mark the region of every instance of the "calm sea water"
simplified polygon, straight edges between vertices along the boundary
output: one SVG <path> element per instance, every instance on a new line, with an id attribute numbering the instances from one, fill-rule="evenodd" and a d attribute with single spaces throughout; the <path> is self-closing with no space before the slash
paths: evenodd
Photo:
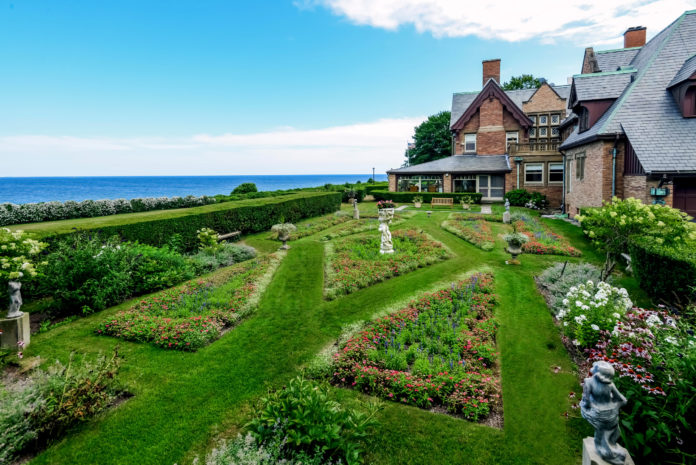
<path id="1" fill-rule="evenodd" d="M 229 194 L 235 187 L 244 182 L 253 182 L 260 191 L 322 186 L 327 183 L 340 184 L 348 182 L 353 183 L 359 180 L 365 183 L 372 174 L 346 174 L 344 175 L 277 175 L 243 176 L 153 176 L 131 177 L 32 177 L 0 178 L 0 203 L 10 202 L 16 204 L 48 201 L 87 200 L 146 197 Z M 385 175 L 375 175 L 376 181 L 383 181 L 387 179 Z"/>

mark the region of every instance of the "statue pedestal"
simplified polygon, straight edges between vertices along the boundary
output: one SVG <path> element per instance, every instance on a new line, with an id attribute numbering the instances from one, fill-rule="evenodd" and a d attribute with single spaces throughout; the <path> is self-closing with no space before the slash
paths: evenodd
<path id="1" fill-rule="evenodd" d="M 582 465 L 611 465 L 610 463 L 601 458 L 595 447 L 593 437 L 586 437 L 583 441 L 583 452 Z M 627 451 L 623 447 L 616 445 L 626 453 L 626 457 L 624 465 L 634 465 L 634 462 Z"/>
<path id="2" fill-rule="evenodd" d="M 21 316 L 9 319 L 0 319 L 0 348 L 19 349 L 17 342 L 20 340 L 24 342 L 25 346 L 29 345 L 30 339 L 30 318 L 29 313 L 24 312 Z"/>
<path id="3" fill-rule="evenodd" d="M 510 213 L 509 211 L 505 211 L 503 214 L 503 223 L 508 224 L 512 223 L 511 222 Z"/>

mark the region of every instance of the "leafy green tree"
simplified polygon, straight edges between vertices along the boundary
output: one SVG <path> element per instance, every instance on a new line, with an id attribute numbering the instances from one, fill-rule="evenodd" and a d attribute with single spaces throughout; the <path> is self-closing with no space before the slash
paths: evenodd
<path id="1" fill-rule="evenodd" d="M 253 183 L 246 182 L 248 183 L 243 183 L 239 185 L 233 189 L 232 194 L 245 194 L 250 193 L 257 192 L 257 186 Z"/>
<path id="2" fill-rule="evenodd" d="M 523 74 L 519 76 L 514 76 L 508 81 L 503 84 L 502 87 L 505 90 L 530 89 L 534 89 L 538 88 L 542 85 L 542 81 L 530 74 Z"/>
<path id="3" fill-rule="evenodd" d="M 429 116 L 428 119 L 415 128 L 414 138 L 415 146 L 407 150 L 405 155 L 406 159 L 404 166 L 415 165 L 443 158 L 452 155 L 452 135 L 449 128 L 451 115 L 449 111 L 442 111 L 442 112 Z"/>

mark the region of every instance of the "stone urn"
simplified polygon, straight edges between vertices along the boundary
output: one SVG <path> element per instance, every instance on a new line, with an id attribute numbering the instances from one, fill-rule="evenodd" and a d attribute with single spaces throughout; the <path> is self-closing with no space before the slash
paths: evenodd
<path id="1" fill-rule="evenodd" d="M 507 247 L 506 251 L 511 254 L 512 260 L 516 260 L 518 256 L 522 253 L 522 245 L 530 239 L 526 235 L 516 232 L 504 235 L 503 238 L 507 243 Z"/>
<path id="2" fill-rule="evenodd" d="M 414 201 L 414 204 L 415 208 L 421 208 L 422 204 L 422 202 Z"/>

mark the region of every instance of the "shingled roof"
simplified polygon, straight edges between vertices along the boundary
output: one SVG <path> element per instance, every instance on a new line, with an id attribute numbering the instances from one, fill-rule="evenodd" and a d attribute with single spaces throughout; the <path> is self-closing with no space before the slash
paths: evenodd
<path id="1" fill-rule="evenodd" d="M 631 81 L 636 72 L 632 67 L 630 70 L 617 71 L 613 72 L 575 75 L 573 81 L 571 92 L 572 107 L 578 101 L 585 101 L 607 99 L 615 99 L 619 97 Z"/>
<path id="2" fill-rule="evenodd" d="M 600 51 L 595 52 L 595 56 L 600 70 L 602 72 L 610 72 L 619 70 L 621 67 L 628 66 L 639 51 L 641 47 L 635 47 L 633 48 L 628 48 Z"/>
<path id="3" fill-rule="evenodd" d="M 480 91 L 474 92 L 453 93 L 451 112 L 450 128 L 452 127 L 466 111 L 480 93 Z M 538 89 L 524 89 L 505 91 L 505 93 L 519 109 L 522 109 L 523 103 L 528 101 Z M 570 85 L 550 85 L 555 92 L 563 99 L 567 99 L 570 93 Z"/>
<path id="4" fill-rule="evenodd" d="M 411 174 L 446 173 L 492 173 L 507 172 L 511 171 L 509 161 L 507 155 L 453 155 L 444 158 L 399 169 L 390 170 L 386 173 L 391 173 L 404 175 Z"/>
<path id="5" fill-rule="evenodd" d="M 632 145 L 646 173 L 696 171 L 696 119 L 683 117 L 667 89 L 672 81 L 684 68 L 685 62 L 696 54 L 696 10 L 686 12 L 642 47 L 630 63 L 637 71 L 634 81 L 627 86 L 621 95 L 590 129 L 581 133 L 576 128 L 559 149 L 564 150 L 588 143 L 599 138 L 613 137 L 617 134 L 626 134 Z"/>
<path id="6" fill-rule="evenodd" d="M 689 59 L 685 62 L 681 69 L 673 79 L 667 87 L 672 87 L 679 84 L 695 75 L 696 75 L 696 54 Z"/>

